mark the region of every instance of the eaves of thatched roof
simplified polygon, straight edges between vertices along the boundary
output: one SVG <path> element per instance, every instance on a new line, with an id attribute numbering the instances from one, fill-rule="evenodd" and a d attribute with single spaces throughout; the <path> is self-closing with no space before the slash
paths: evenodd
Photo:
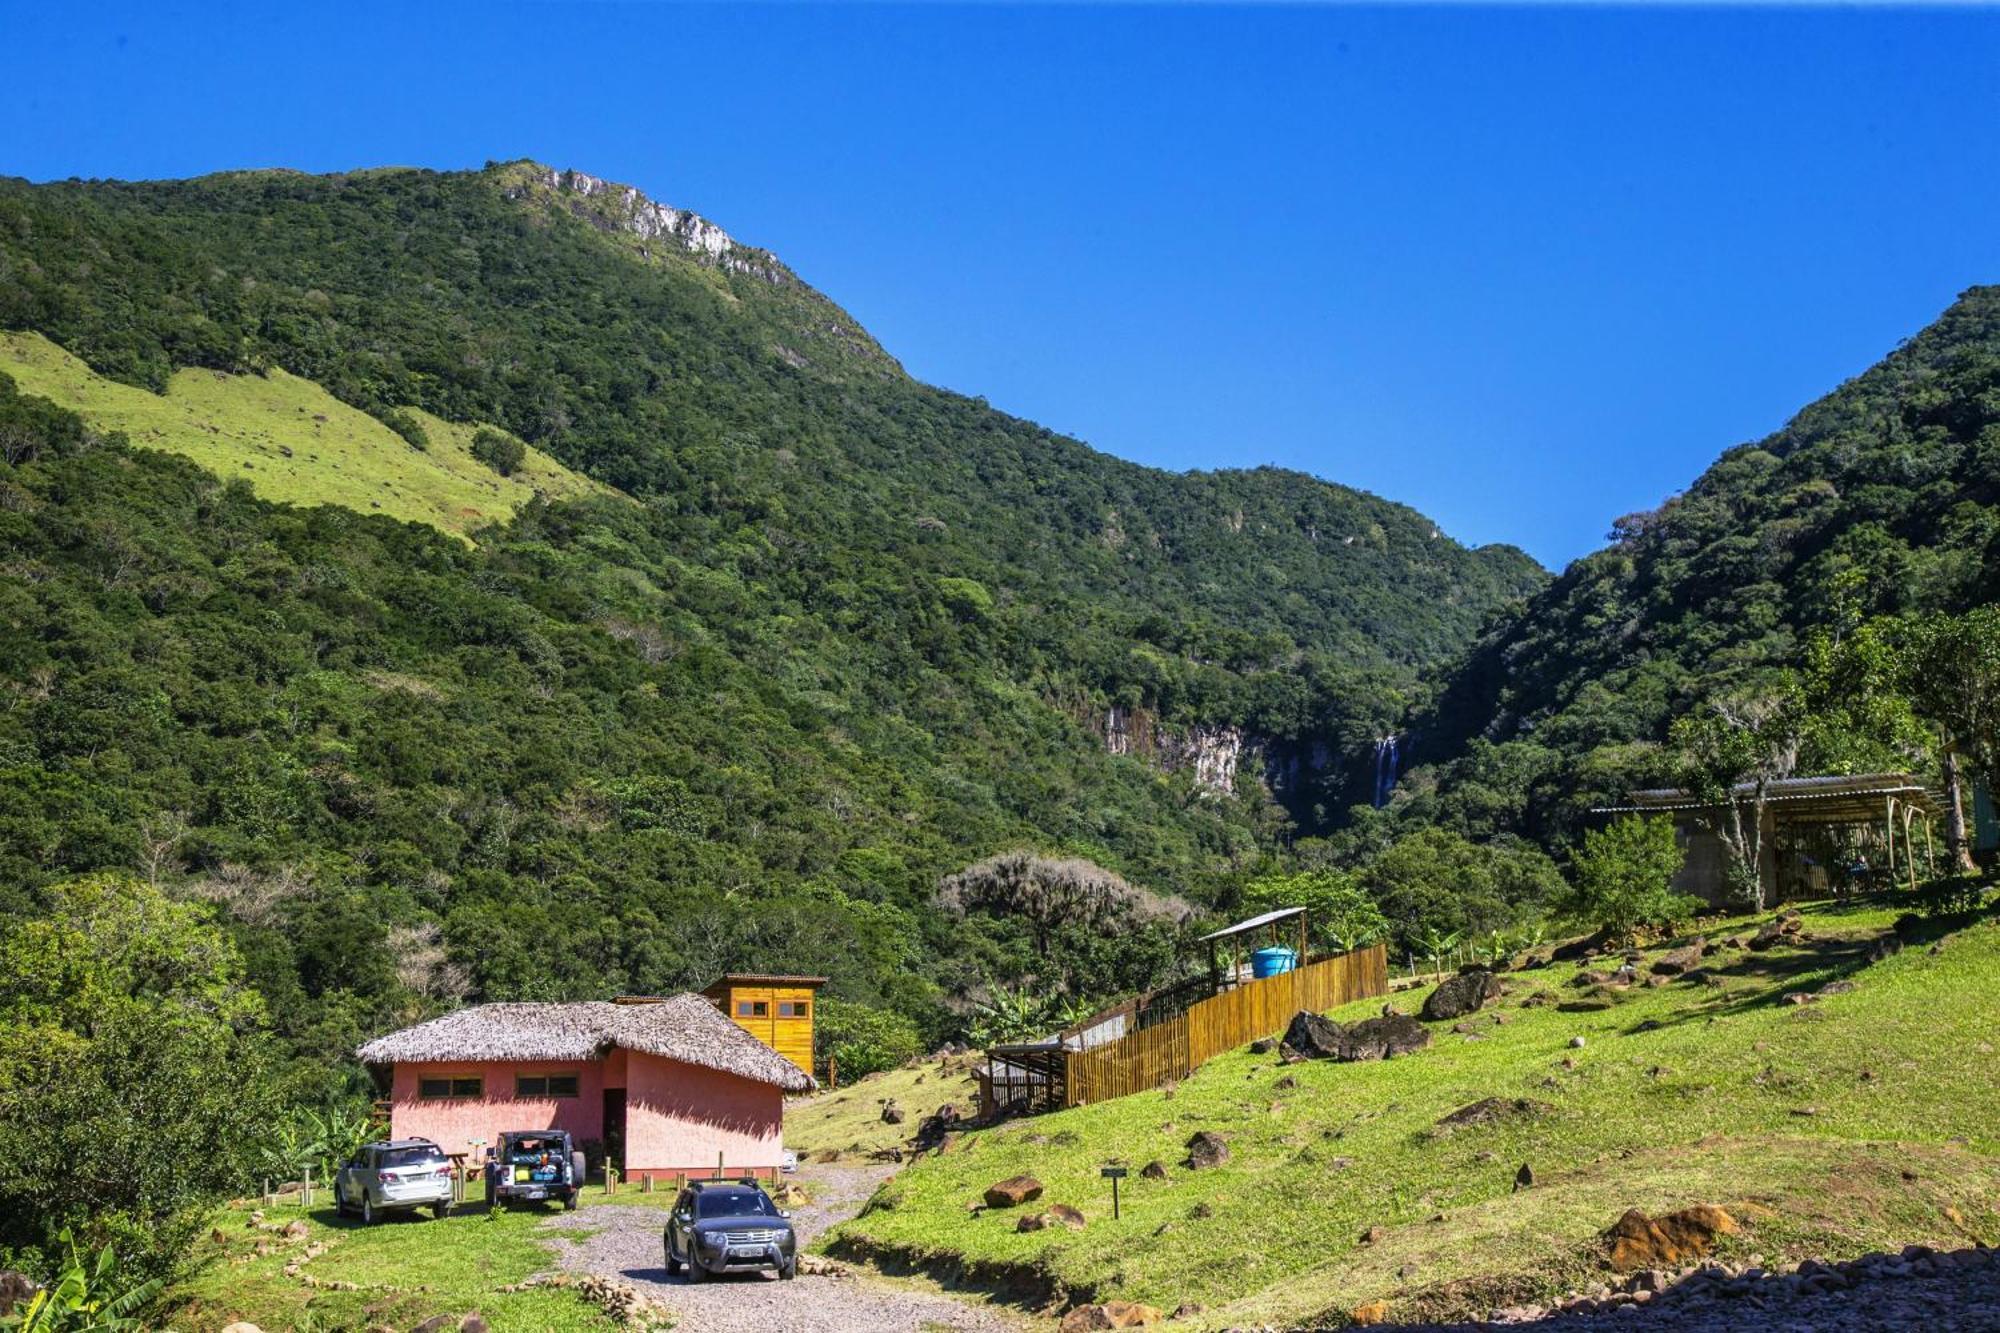
<path id="1" fill-rule="evenodd" d="M 811 1077 L 730 1020 L 700 995 L 683 994 L 653 1003 L 621 1004 L 591 1001 L 567 1003 L 497 1003 L 471 1007 L 374 1039 L 356 1049 L 358 1059 L 373 1064 L 501 1060 L 583 1060 L 600 1058 L 617 1046 L 778 1086 L 788 1092 L 805 1092 L 816 1086 Z"/>

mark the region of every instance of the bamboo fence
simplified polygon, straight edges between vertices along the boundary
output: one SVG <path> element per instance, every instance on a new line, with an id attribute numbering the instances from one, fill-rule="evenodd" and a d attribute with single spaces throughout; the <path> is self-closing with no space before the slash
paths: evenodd
<path id="1" fill-rule="evenodd" d="M 1385 994 L 1388 988 L 1387 951 L 1381 945 L 1328 958 L 1267 978 L 1251 980 L 1193 1005 L 1180 1015 L 1088 1051 L 1069 1051 L 1065 1057 L 1064 1101 L 1069 1106 L 1089 1104 L 1141 1092 L 1185 1076 L 1217 1054 L 1282 1031 L 1299 1010 L 1323 1012 L 1353 1000 Z"/>

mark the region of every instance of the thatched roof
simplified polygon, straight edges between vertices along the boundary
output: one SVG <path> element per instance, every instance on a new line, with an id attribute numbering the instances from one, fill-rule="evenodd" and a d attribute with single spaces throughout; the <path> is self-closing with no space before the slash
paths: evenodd
<path id="1" fill-rule="evenodd" d="M 653 1003 L 621 1004 L 606 1002 L 540 1003 L 498 1003 L 470 1007 L 375 1039 L 357 1048 L 356 1057 L 368 1063 L 504 1060 L 582 1060 L 598 1058 L 617 1046 L 776 1085 L 788 1092 L 805 1092 L 817 1086 L 810 1076 L 730 1020 L 700 995 L 682 994 Z"/>

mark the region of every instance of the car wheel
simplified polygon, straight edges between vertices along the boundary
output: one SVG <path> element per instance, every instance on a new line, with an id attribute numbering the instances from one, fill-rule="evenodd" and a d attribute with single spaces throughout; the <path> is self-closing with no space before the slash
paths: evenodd
<path id="1" fill-rule="evenodd" d="M 781 1265 L 778 1272 L 780 1280 L 788 1281 L 797 1278 L 797 1261 L 796 1256 Z"/>
<path id="2" fill-rule="evenodd" d="M 572 1186 L 576 1192 L 580 1192 L 586 1182 L 587 1170 L 587 1161 L 584 1153 L 579 1150 L 572 1150 L 571 1159 Z"/>
<path id="3" fill-rule="evenodd" d="M 680 1275 L 683 1266 L 674 1256 L 670 1241 L 663 1244 L 664 1256 L 664 1266 L 666 1273 L 670 1276 Z"/>
<path id="4" fill-rule="evenodd" d="M 373 1225 L 377 1219 L 370 1197 L 365 1187 L 362 1190 L 360 1207 L 361 1211 L 361 1219 L 364 1225 Z"/>
<path id="5" fill-rule="evenodd" d="M 333 1192 L 335 1213 L 337 1218 L 345 1218 L 349 1216 L 350 1210 L 344 1196 L 344 1191 L 336 1180 Z"/>
<path id="6" fill-rule="evenodd" d="M 701 1284 L 709 1275 L 691 1251 L 687 1266 L 687 1281 L 691 1284 Z"/>
<path id="7" fill-rule="evenodd" d="M 563 1206 L 566 1211 L 575 1211 L 579 1205 L 579 1191 L 571 1190 L 564 1195 Z"/>
<path id="8" fill-rule="evenodd" d="M 449 1200 L 440 1202 L 434 1206 L 434 1214 L 437 1220 L 443 1220 L 449 1217 L 453 1210 L 453 1203 Z"/>

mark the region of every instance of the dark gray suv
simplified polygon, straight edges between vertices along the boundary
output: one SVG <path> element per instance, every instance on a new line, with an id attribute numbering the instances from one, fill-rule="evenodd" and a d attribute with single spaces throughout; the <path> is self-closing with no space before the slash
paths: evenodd
<path id="1" fill-rule="evenodd" d="M 772 1270 L 784 1281 L 797 1276 L 797 1243 L 791 1221 L 754 1179 L 700 1181 L 685 1187 L 677 1199 L 664 1232 L 665 1267 L 670 1275 L 685 1271 L 691 1284 L 723 1273 Z"/>

